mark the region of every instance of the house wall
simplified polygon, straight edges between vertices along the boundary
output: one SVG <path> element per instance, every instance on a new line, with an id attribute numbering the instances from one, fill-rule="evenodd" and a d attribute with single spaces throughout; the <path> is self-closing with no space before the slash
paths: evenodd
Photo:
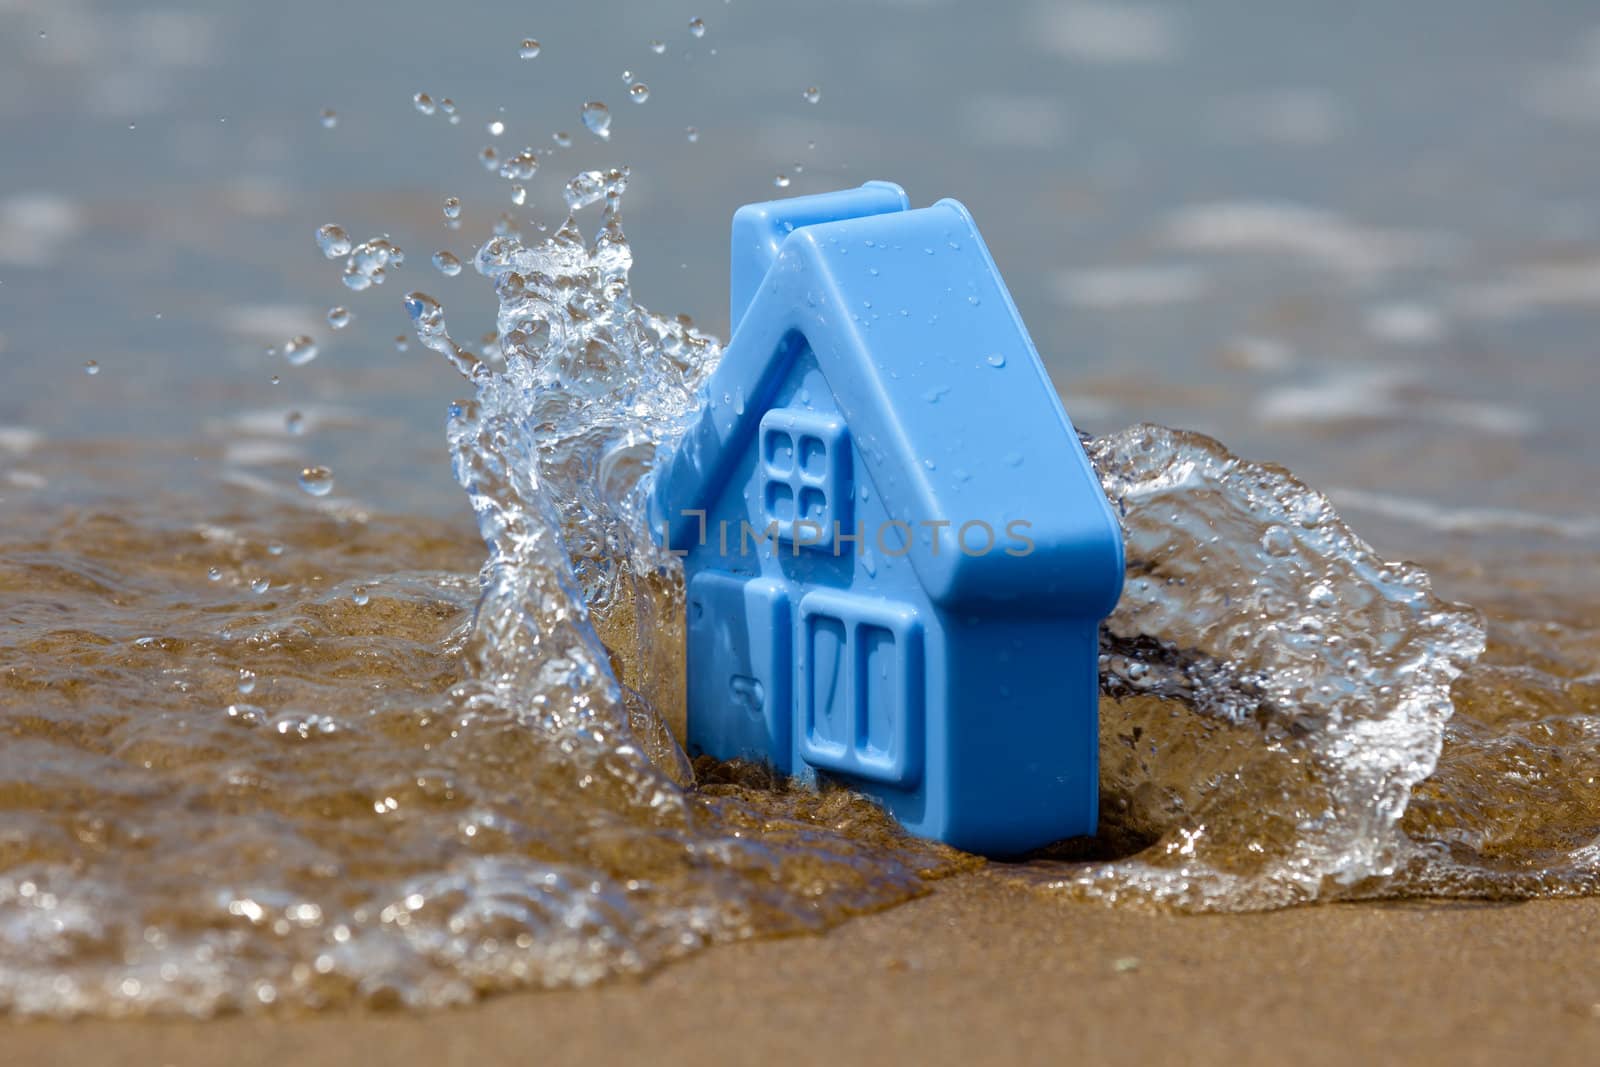
<path id="1" fill-rule="evenodd" d="M 923 830 L 953 845 L 996 855 L 1023 852 L 1062 838 L 1095 833 L 1098 809 L 1098 620 L 1045 620 L 988 615 L 944 620 L 948 649 L 943 676 L 935 681 L 953 696 L 953 708 L 938 736 L 930 736 L 929 766 L 938 768 L 948 785 L 939 822 Z"/>

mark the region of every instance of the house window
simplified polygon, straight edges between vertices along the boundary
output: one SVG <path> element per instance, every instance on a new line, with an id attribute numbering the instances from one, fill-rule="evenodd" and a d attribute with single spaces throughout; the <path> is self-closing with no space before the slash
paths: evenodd
<path id="1" fill-rule="evenodd" d="M 833 551 L 835 523 L 844 534 L 852 534 L 849 478 L 848 431 L 838 414 L 783 408 L 767 411 L 760 424 L 761 509 L 765 525 L 776 523 L 780 539 L 817 551 Z"/>

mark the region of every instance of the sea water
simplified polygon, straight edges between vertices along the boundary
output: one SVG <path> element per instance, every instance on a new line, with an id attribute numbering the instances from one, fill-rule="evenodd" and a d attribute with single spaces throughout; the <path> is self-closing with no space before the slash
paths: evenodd
<path id="1" fill-rule="evenodd" d="M 685 428 L 722 348 L 688 319 L 655 316 L 633 300 L 621 213 L 626 170 L 579 173 L 565 189 L 571 216 L 549 236 L 493 235 L 471 261 L 499 301 L 492 343 L 476 351 L 453 339 L 441 303 L 420 290 L 402 296 L 419 341 L 464 377 L 443 442 L 488 551 L 473 573 L 467 550 L 428 525 L 341 511 L 244 511 L 202 523 L 166 518 L 159 507 L 91 508 L 8 523 L 0 556 L 9 593 L 1 692 L 0 1003 L 18 1014 L 213 1012 L 286 1004 L 443 1006 L 514 988 L 579 986 L 646 970 L 716 942 L 823 929 L 849 916 L 895 904 L 980 861 L 906 836 L 872 804 L 846 790 L 798 791 L 752 767 L 687 762 L 681 747 L 682 575 L 645 530 L 643 501 L 656 459 Z M 1440 599 L 1419 567 L 1379 558 L 1312 487 L 1195 433 L 1141 425 L 1086 441 L 1127 537 L 1128 584 L 1102 636 L 1102 833 L 992 871 L 1044 891 L 1136 907 L 1237 911 L 1341 899 L 1438 894 L 1509 896 L 1590 892 L 1596 879 L 1595 682 L 1562 667 L 1592 648 L 1582 630 L 1501 631 L 1499 655 L 1484 663 L 1485 621 L 1474 608 Z M 310 495 L 327 492 L 331 471 L 301 477 Z"/>

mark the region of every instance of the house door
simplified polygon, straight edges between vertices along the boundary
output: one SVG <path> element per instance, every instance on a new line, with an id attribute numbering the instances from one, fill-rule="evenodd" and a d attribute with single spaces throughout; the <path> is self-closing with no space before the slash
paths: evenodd
<path id="1" fill-rule="evenodd" d="M 709 754 L 722 759 L 739 758 L 768 763 L 781 773 L 792 774 L 791 625 L 790 598 L 783 582 L 704 570 L 689 581 L 687 592 L 687 650 L 688 748 L 691 755 Z"/>
<path id="2" fill-rule="evenodd" d="M 800 599 L 798 633 L 799 757 L 811 766 L 905 789 L 914 788 L 921 778 L 925 714 L 922 629 L 914 608 L 880 596 L 861 596 L 830 590 L 813 590 Z"/>

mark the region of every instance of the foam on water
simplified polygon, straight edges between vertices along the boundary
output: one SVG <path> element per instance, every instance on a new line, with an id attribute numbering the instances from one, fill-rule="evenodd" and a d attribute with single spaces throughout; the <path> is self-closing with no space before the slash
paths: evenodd
<path id="1" fill-rule="evenodd" d="M 447 447 L 489 553 L 474 582 L 457 542 L 427 526 L 299 503 L 188 522 L 157 501 L 98 512 L 19 515 L 0 546 L 12 620 L 0 658 L 0 1005 L 25 1014 L 217 1011 L 351 1003 L 447 1006 L 505 989 L 583 985 L 645 970 L 717 941 L 815 930 L 920 893 L 926 880 L 979 862 L 903 836 L 876 807 L 846 791 L 798 792 L 752 768 L 687 762 L 674 736 L 682 721 L 682 576 L 645 531 L 643 504 L 655 458 L 683 432 L 722 349 L 686 319 L 659 318 L 633 302 L 620 211 L 626 171 L 587 171 L 566 186 L 574 217 L 600 212 L 591 239 L 575 218 L 535 243 L 504 227 L 472 259 L 500 300 L 495 333 L 475 347 L 453 340 L 440 302 L 420 291 L 404 297 L 419 340 L 462 372 L 471 394 L 451 406 Z M 1514 895 L 1589 892 L 1596 886 L 1600 714 L 1593 624 L 1504 623 L 1481 665 L 1485 626 L 1475 610 L 1440 600 L 1419 568 L 1383 561 L 1337 518 L 1325 497 L 1278 468 L 1247 462 L 1200 435 L 1142 426 L 1087 442 L 1128 537 L 1127 592 L 1103 634 L 1102 833 L 1000 870 L 1047 893 L 1194 910 L 1245 910 L 1336 898 L 1423 893 Z M 355 246 L 324 227 L 323 250 L 370 284 L 402 258 L 383 238 Z"/>

